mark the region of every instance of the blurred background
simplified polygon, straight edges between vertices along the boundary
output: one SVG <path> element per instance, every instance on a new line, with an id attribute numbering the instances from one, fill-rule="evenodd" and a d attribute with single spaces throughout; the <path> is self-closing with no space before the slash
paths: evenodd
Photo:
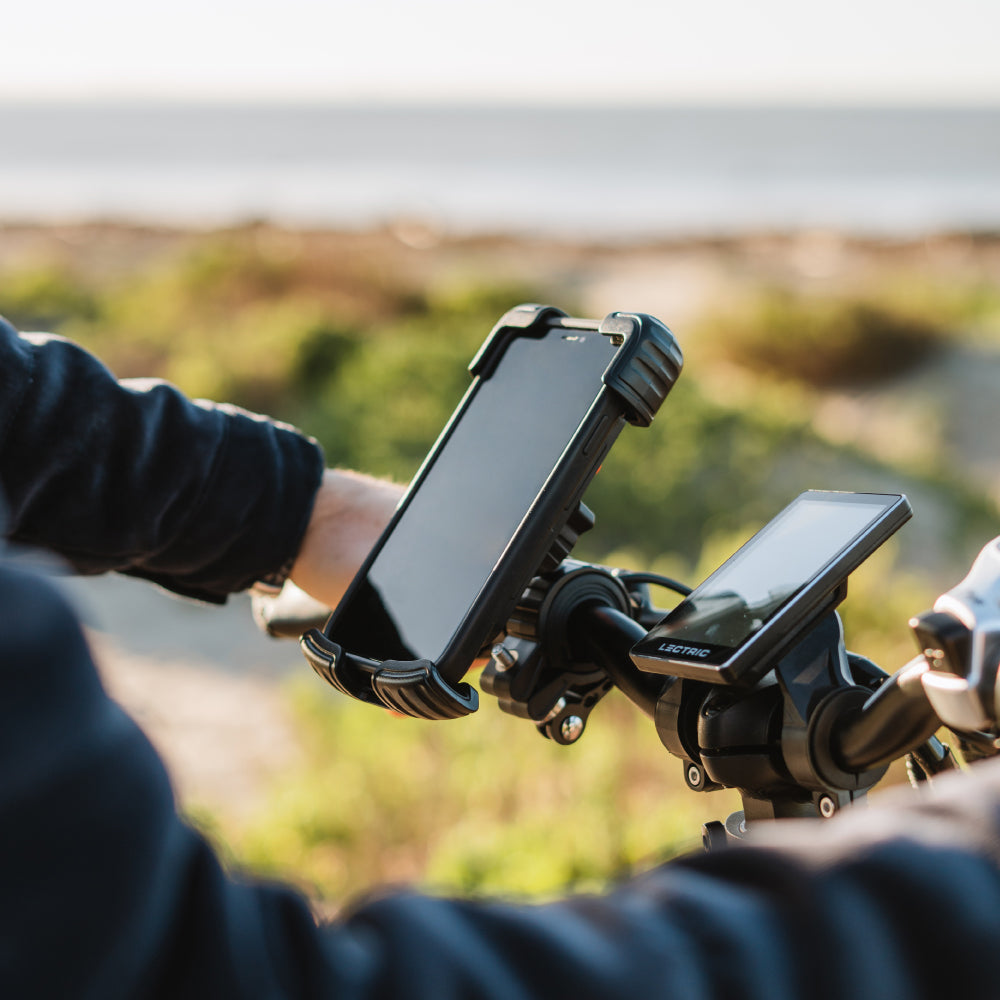
<path id="1" fill-rule="evenodd" d="M 1000 453 L 993 434 L 1000 404 L 1000 65 L 994 55 L 1000 12 L 986 0 L 843 2 L 834 10 L 780 0 L 704 5 L 414 1 L 176 2 L 161 12 L 107 0 L 82 5 L 47 1 L 6 12 L 0 97 L 0 311 L 23 329 L 53 329 L 90 347 L 119 375 L 162 375 L 196 396 L 224 399 L 292 421 L 320 439 L 333 462 L 407 481 L 468 383 L 465 366 L 498 316 L 520 301 L 544 301 L 590 317 L 621 309 L 654 313 L 675 330 L 687 368 L 652 430 L 624 434 L 587 498 L 598 524 L 580 549 L 583 556 L 698 581 L 802 488 L 906 491 L 916 517 L 854 577 L 844 614 L 849 645 L 892 671 L 912 655 L 906 620 L 957 580 L 1000 523 Z M 690 794 L 646 719 L 609 697 L 575 748 L 553 747 L 488 701 L 466 721 L 428 726 L 347 703 L 307 673 L 295 647 L 255 635 L 244 599 L 220 611 L 168 599 L 135 582 L 110 579 L 67 582 L 92 630 L 107 682 L 167 756 L 185 808 L 235 863 L 293 879 L 328 906 L 373 883 L 404 879 L 438 889 L 545 893 L 595 884 L 698 843 L 701 823 L 736 808 L 731 798 Z"/>

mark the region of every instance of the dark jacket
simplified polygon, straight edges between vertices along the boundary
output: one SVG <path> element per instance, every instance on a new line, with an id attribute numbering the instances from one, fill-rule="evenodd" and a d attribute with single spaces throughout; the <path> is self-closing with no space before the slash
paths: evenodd
<path id="1" fill-rule="evenodd" d="M 58 593 L 34 572 L 0 561 L 0 994 L 1 998 L 395 998 L 740 998 L 906 998 L 996 994 L 1000 930 L 1000 769 L 988 764 L 922 794 L 910 793 L 824 823 L 797 822 L 762 837 L 759 845 L 682 860 L 606 894 L 535 906 L 395 894 L 368 900 L 332 926 L 317 928 L 302 900 L 285 888 L 232 881 L 202 838 L 178 820 L 164 767 L 135 725 L 101 690 L 81 631 Z M 0 471 L 10 499 L 10 528 L 19 538 L 50 545 L 87 573 L 113 567 L 212 599 L 276 570 L 293 555 L 318 474 L 318 452 L 295 433 L 230 411 L 195 407 L 164 386 L 142 392 L 120 387 L 88 356 L 61 341 L 30 345 L 0 326 Z"/>
<path id="2" fill-rule="evenodd" d="M 149 380 L 115 381 L 105 367 L 74 344 L 48 335 L 19 335 L 0 319 L 0 483 L 8 505 L 8 537 L 55 551 L 81 574 L 113 570 L 147 578 L 180 593 L 216 602 L 264 577 L 279 574 L 296 553 L 324 465 L 318 446 L 294 430 L 229 406 L 192 403 L 170 385 Z"/>

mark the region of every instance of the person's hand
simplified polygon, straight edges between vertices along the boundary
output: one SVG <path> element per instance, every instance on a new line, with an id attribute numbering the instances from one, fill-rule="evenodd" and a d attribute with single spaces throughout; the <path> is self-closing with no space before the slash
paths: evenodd
<path id="1" fill-rule="evenodd" d="M 404 491 L 402 486 L 349 471 L 327 469 L 315 498 L 314 507 L 300 549 L 289 576 L 293 583 L 317 600 L 331 608 L 335 607 L 367 555 L 389 521 Z"/>

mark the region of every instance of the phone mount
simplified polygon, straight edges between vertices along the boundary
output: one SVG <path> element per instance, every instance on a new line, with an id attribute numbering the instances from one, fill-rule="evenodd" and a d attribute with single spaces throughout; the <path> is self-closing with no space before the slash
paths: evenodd
<path id="1" fill-rule="evenodd" d="M 340 647 L 328 639 L 316 628 L 302 635 L 300 645 L 307 660 L 316 672 L 342 693 L 363 701 L 388 708 L 401 714 L 431 720 L 455 719 L 468 715 L 478 709 L 478 694 L 470 684 L 449 685 L 442 677 L 434 664 L 428 660 L 373 663 L 351 656 L 344 656 Z M 540 573 L 549 573 L 556 569 L 572 549 L 581 534 L 594 526 L 594 516 L 587 508 L 581 503 L 563 526 L 539 568 Z"/>
<path id="2" fill-rule="evenodd" d="M 608 409 L 581 447 L 587 462 L 596 465 L 623 423 L 648 427 L 680 373 L 683 358 L 673 335 L 663 324 L 648 315 L 616 312 L 599 321 L 572 320 L 562 311 L 548 306 L 526 305 L 513 309 L 502 317 L 468 367 L 473 377 L 488 380 L 508 345 L 516 338 L 542 336 L 554 328 L 585 329 L 607 338 L 618 348 L 601 378 Z M 316 672 L 342 693 L 410 716 L 427 719 L 451 719 L 468 715 L 479 707 L 476 689 L 443 672 L 430 659 L 369 661 L 346 650 L 329 636 L 329 623 L 325 630 L 311 629 L 299 640 L 305 657 Z M 483 634 L 491 639 L 479 652 L 487 651 L 501 630 L 515 600 L 513 596 L 532 576 L 555 569 L 572 548 L 579 533 L 593 523 L 577 504 L 585 484 L 574 472 L 573 492 L 564 497 L 559 491 L 543 489 L 537 496 L 533 524 L 515 539 L 522 561 L 501 581 L 493 581 L 496 600 L 489 600 L 492 620 L 480 619 L 467 629 L 473 643 Z M 386 616 L 384 629 L 394 629 L 393 622 Z M 467 650 L 471 659 L 478 650 L 474 648 Z M 467 662 L 458 665 L 464 672 Z"/>
<path id="3" fill-rule="evenodd" d="M 504 642 L 493 646 L 491 661 L 482 672 L 481 689 L 497 698 L 503 712 L 531 720 L 543 736 L 565 746 L 578 741 L 584 730 L 591 711 L 613 686 L 612 676 L 581 647 L 574 644 L 569 619 L 581 605 L 613 608 L 626 615 L 631 607 L 628 593 L 619 581 L 604 571 L 567 559 L 533 579 L 509 621 Z M 594 524 L 591 512 L 582 504 L 576 515 L 576 522 Z"/>

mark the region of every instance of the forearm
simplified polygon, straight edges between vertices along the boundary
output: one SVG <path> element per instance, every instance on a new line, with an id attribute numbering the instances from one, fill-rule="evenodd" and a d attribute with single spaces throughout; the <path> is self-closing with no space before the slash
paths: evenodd
<path id="1" fill-rule="evenodd" d="M 403 488 L 390 482 L 342 470 L 327 470 L 323 477 L 298 557 L 292 567 L 290 577 L 295 584 L 331 608 L 335 606 L 390 519 L 403 493 Z"/>
<path id="2" fill-rule="evenodd" d="M 319 447 L 294 430 L 227 407 L 193 403 L 165 383 L 119 382 L 91 355 L 59 338 L 26 338 L 0 320 L 0 477 L 9 507 L 8 535 L 19 541 L 52 549 L 83 574 L 115 570 L 148 578 L 179 592 L 214 601 L 288 568 L 302 539 L 323 468 Z"/>

